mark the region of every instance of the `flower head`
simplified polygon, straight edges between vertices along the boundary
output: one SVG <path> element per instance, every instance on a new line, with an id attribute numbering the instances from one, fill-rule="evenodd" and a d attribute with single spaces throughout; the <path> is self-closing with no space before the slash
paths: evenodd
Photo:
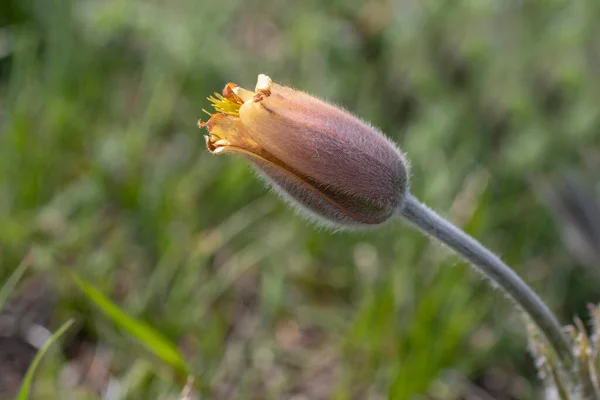
<path id="1" fill-rule="evenodd" d="M 305 93 L 273 83 L 267 75 L 260 75 L 254 92 L 242 88 L 233 83 L 227 83 L 222 93 L 209 97 L 215 111 L 207 122 L 199 121 L 199 126 L 207 128 L 206 145 L 212 154 L 231 152 L 244 155 L 264 178 L 287 199 L 324 222 L 341 227 L 377 225 L 389 220 L 401 205 L 408 189 L 408 163 L 396 146 L 379 131 L 345 111 Z"/>

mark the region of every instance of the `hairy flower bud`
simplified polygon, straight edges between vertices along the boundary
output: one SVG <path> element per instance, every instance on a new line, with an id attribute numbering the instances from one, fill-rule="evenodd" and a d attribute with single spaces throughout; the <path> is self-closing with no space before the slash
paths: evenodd
<path id="1" fill-rule="evenodd" d="M 345 111 L 305 93 L 273 83 L 267 75 L 259 75 L 255 91 L 251 92 L 231 83 L 227 84 L 221 94 L 209 97 L 216 111 L 207 122 L 199 121 L 199 127 L 207 127 L 209 134 L 206 138 L 207 147 L 212 154 L 236 152 L 245 156 L 256 168 L 283 196 L 325 222 L 340 227 L 355 227 L 381 224 L 391 218 L 402 203 L 408 188 L 408 163 L 396 146 L 379 131 Z"/>

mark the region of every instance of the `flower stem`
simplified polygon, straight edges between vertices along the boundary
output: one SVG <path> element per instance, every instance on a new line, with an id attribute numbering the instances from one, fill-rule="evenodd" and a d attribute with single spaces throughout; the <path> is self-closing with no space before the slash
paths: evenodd
<path id="1" fill-rule="evenodd" d="M 557 354 L 568 374 L 573 374 L 574 359 L 570 345 L 557 319 L 547 306 L 519 276 L 498 257 L 476 240 L 440 216 L 423 204 L 412 194 L 408 193 L 399 214 L 424 232 L 445 244 L 476 267 L 481 273 L 493 282 L 526 313 L 533 320 Z"/>

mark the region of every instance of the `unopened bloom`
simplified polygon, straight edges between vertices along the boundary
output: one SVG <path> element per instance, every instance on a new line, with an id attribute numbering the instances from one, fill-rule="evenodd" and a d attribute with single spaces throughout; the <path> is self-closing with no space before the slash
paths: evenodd
<path id="1" fill-rule="evenodd" d="M 325 222 L 342 227 L 377 225 L 389 220 L 401 205 L 408 189 L 408 165 L 403 155 L 394 144 L 379 131 L 343 110 L 300 91 L 273 83 L 267 75 L 260 75 L 254 92 L 242 88 L 233 83 L 228 83 L 221 94 L 208 97 L 216 111 L 207 122 L 199 121 L 199 126 L 207 128 L 206 144 L 209 151 L 214 154 L 231 152 L 244 155 L 265 178 L 286 198 Z"/>

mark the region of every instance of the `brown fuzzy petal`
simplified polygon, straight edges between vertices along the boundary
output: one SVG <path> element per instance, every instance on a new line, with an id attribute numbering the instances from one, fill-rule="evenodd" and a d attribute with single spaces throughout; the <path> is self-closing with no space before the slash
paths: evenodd
<path id="1" fill-rule="evenodd" d="M 387 221 L 394 214 L 394 208 L 384 207 L 342 193 L 338 193 L 307 178 L 290 169 L 276 160 L 268 160 L 246 153 L 246 155 L 257 170 L 285 200 L 289 200 L 290 204 L 301 206 L 303 211 L 307 211 L 316 219 L 330 225 L 347 227 L 352 226 L 378 225 Z"/>
<path id="2" fill-rule="evenodd" d="M 256 101 L 245 103 L 240 110 L 240 117 L 247 131 L 260 146 L 294 170 L 338 195 L 353 197 L 355 201 L 377 206 L 383 209 L 394 209 L 400 205 L 408 185 L 408 164 L 402 154 L 391 141 L 378 131 L 346 112 L 304 93 L 273 84 L 270 94 Z"/>

